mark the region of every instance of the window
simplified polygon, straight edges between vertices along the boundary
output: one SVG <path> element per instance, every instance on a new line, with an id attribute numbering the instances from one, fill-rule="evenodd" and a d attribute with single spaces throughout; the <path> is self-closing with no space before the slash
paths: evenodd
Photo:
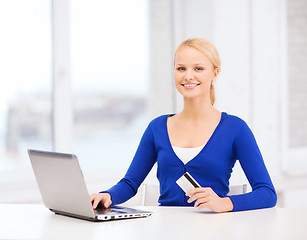
<path id="1" fill-rule="evenodd" d="M 0 67 L 1 65 L 0 77 L 2 84 L 0 91 L 0 152 L 1 156 L 0 161 L 0 193 L 4 189 L 10 190 L 12 194 L 1 194 L 0 202 L 10 201 L 9 196 L 14 196 L 13 191 L 19 191 L 19 194 L 26 192 L 29 185 L 27 180 L 33 177 L 27 152 L 27 148 L 51 149 L 51 44 L 50 1 L 34 0 L 28 1 L 16 0 L 0 2 L 0 30 L 1 34 L 0 45 Z"/>
<path id="2" fill-rule="evenodd" d="M 306 82 L 307 72 L 305 67 L 307 43 L 306 30 L 307 16 L 306 11 L 303 11 L 307 5 L 306 1 L 296 0 L 292 1 L 284 1 L 285 26 L 283 30 L 287 40 L 284 44 L 284 48 L 285 50 L 283 54 L 284 64 L 283 71 L 285 71 L 285 78 L 282 85 L 283 89 L 282 108 L 284 117 L 283 122 L 284 133 L 283 140 L 283 170 L 290 175 L 297 175 L 297 176 L 306 174 L 307 164 L 306 158 L 307 150 L 307 135 L 306 112 L 307 107 L 306 102 L 306 94 L 307 86 Z"/>
<path id="3" fill-rule="evenodd" d="M 288 1 L 288 72 L 289 88 L 288 92 L 289 96 L 289 115 L 292 117 L 289 117 L 289 143 L 290 147 L 307 147 L 307 123 L 306 119 L 307 115 L 307 94 L 306 96 L 307 88 L 306 80 L 307 76 L 307 70 L 305 66 L 307 59 L 307 31 L 306 27 L 307 21 L 307 14 L 305 10 L 307 7 L 307 1 L 295 0 L 293 1 Z"/>
<path id="4" fill-rule="evenodd" d="M 71 1 L 71 65 L 72 85 L 74 101 L 74 115 L 73 146 L 74 152 L 78 155 L 80 163 L 85 172 L 95 172 L 100 178 L 99 184 L 101 185 L 101 178 L 105 178 L 113 182 L 121 177 L 127 169 L 132 159 L 144 130 L 148 122 L 146 115 L 147 103 L 148 65 L 148 53 L 146 1 L 140 0 L 117 0 L 113 1 L 85 0 Z"/>

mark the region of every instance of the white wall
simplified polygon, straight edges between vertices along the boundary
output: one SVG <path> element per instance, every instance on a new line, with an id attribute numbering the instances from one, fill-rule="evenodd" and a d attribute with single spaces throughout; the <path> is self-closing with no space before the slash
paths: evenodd
<path id="1" fill-rule="evenodd" d="M 149 77 L 150 81 L 149 88 L 149 103 L 148 101 L 150 119 L 166 113 L 172 113 L 174 108 L 173 94 L 173 88 L 174 84 L 172 80 L 173 78 L 172 70 L 173 66 L 172 60 L 173 48 L 173 38 L 172 5 L 172 0 L 156 0 L 154 1 L 149 1 L 149 34 L 150 44 Z"/>

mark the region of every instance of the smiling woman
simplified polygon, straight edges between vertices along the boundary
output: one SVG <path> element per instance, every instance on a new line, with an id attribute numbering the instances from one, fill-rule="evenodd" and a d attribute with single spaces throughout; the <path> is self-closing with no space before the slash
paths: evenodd
<path id="1" fill-rule="evenodd" d="M 190 39 L 180 44 L 175 53 L 175 82 L 178 90 L 184 98 L 184 107 L 180 113 L 163 115 L 152 120 L 145 131 L 133 160 L 125 176 L 114 187 L 91 196 L 94 209 L 100 201 L 107 207 L 113 204 L 123 203 L 136 194 L 137 190 L 155 163 L 158 165 L 157 176 L 160 183 L 160 192 L 159 203 L 163 206 L 192 206 L 200 208 L 208 208 L 215 212 L 238 211 L 271 207 L 275 206 L 277 198 L 275 190 L 252 132 L 245 122 L 238 117 L 221 112 L 214 108 L 214 99 L 211 99 L 210 86 L 219 74 L 220 62 L 215 48 L 211 43 L 203 39 Z M 234 164 L 238 159 L 252 187 L 252 192 L 233 196 L 227 196 L 229 189 L 229 181 Z M 193 176 L 200 186 L 185 194 L 176 182 L 185 172 Z M 187 161 L 176 154 L 174 150 L 179 148 L 183 151 L 189 152 L 198 147 L 202 147 L 193 158 Z"/>
<path id="2" fill-rule="evenodd" d="M 196 88 L 202 84 L 205 92 L 206 91 L 210 93 L 205 96 L 210 96 L 210 100 L 212 105 L 214 104 L 215 100 L 215 95 L 213 83 L 216 79 L 220 71 L 220 64 L 221 66 L 219 55 L 217 49 L 207 40 L 194 38 L 196 39 L 190 39 L 181 43 L 177 48 L 175 52 L 175 81 L 177 89 L 181 94 L 183 94 L 181 86 L 187 90 Z"/>

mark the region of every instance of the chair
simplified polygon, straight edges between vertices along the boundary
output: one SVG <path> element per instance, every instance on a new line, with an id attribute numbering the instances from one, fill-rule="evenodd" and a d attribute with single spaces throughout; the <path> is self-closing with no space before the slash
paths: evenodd
<path id="1" fill-rule="evenodd" d="M 247 184 L 243 184 L 241 185 L 237 185 L 229 186 L 229 191 L 228 196 L 235 195 L 237 195 L 247 193 Z"/>
<path id="2" fill-rule="evenodd" d="M 157 184 L 147 184 L 145 183 L 140 186 L 136 195 L 132 198 L 123 204 L 125 206 L 157 206 L 159 205 L 158 201 L 159 195 L 159 185 Z M 247 192 L 247 184 L 243 184 L 241 185 L 234 185 L 229 187 L 229 191 L 228 196 L 233 195 L 243 194 Z"/>

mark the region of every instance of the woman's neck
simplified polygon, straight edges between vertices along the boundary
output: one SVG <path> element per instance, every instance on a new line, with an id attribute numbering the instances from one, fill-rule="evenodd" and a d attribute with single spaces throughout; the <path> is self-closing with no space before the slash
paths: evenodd
<path id="1" fill-rule="evenodd" d="M 199 120 L 203 120 L 213 115 L 218 113 L 218 112 L 212 105 L 210 101 L 202 99 L 184 99 L 184 107 L 181 113 L 179 114 L 186 120 L 191 120 L 195 121 Z"/>

